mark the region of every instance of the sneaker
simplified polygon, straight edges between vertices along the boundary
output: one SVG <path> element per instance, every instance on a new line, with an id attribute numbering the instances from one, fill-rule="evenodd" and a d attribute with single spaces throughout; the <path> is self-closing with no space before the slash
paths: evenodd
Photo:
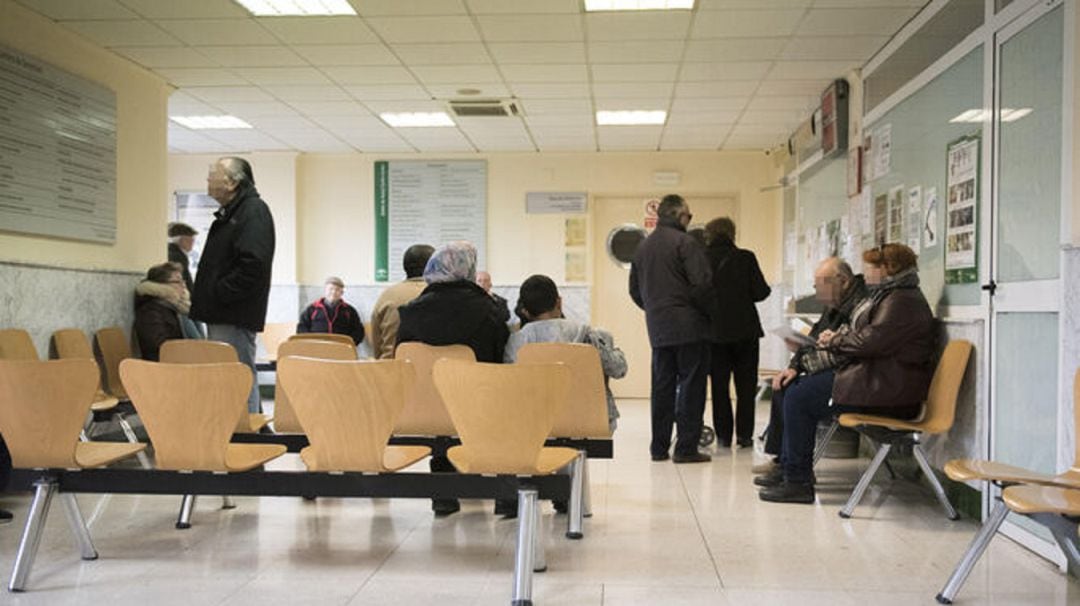
<path id="1" fill-rule="evenodd" d="M 454 514 L 460 510 L 460 502 L 456 499 L 432 499 L 432 510 L 434 513 L 435 517 L 440 518 Z"/>
<path id="2" fill-rule="evenodd" d="M 0 509 L 0 524 L 6 524 L 12 522 L 14 517 L 13 513 L 11 511 Z"/>
<path id="3" fill-rule="evenodd" d="M 695 452 L 697 453 L 681 454 L 676 454 L 672 457 L 672 461 L 677 464 L 690 463 L 698 463 L 711 461 L 711 456 L 705 453 Z"/>
<path id="4" fill-rule="evenodd" d="M 815 503 L 815 491 L 812 483 L 795 483 L 784 481 L 779 485 L 762 489 L 759 493 L 759 499 L 768 502 L 788 503 L 811 504 Z"/>

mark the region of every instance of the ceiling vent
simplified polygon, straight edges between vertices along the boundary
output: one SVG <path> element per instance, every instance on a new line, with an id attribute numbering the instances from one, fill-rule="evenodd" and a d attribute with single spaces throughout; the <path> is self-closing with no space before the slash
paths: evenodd
<path id="1" fill-rule="evenodd" d="M 515 100 L 486 99 L 482 100 L 452 100 L 447 103 L 452 115 L 460 117 L 510 117 L 522 115 L 521 108 Z"/>

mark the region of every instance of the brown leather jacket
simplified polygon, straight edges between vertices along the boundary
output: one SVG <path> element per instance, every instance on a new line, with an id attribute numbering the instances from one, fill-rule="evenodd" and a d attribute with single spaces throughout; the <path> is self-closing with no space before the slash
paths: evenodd
<path id="1" fill-rule="evenodd" d="M 933 315 L 926 300 L 916 283 L 914 287 L 899 287 L 868 299 L 869 309 L 857 309 L 850 330 L 836 335 L 827 347 L 831 351 L 849 357 L 850 362 L 836 371 L 832 397 L 836 404 L 880 408 L 910 407 L 920 405 L 926 398 L 933 370 L 933 354 L 936 338 Z"/>

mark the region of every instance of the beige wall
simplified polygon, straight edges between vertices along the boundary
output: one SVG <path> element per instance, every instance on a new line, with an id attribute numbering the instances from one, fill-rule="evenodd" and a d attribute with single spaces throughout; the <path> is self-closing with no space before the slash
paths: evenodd
<path id="1" fill-rule="evenodd" d="M 518 283 L 532 273 L 546 273 L 558 279 L 563 275 L 564 215 L 526 215 L 525 194 L 530 191 L 587 191 L 591 197 L 659 195 L 669 191 L 651 185 L 654 170 L 679 171 L 682 184 L 672 189 L 689 197 L 734 193 L 740 201 L 739 243 L 757 252 L 767 279 L 777 280 L 780 260 L 780 199 L 777 191 L 761 193 L 759 188 L 775 182 L 779 175 L 771 160 L 762 153 L 701 152 L 697 153 L 621 153 L 380 155 L 350 154 L 301 154 L 291 166 L 284 155 L 250 154 L 260 192 L 273 209 L 279 246 L 275 261 L 275 283 L 319 284 L 329 273 L 341 276 L 349 284 L 373 284 L 373 213 L 374 197 L 373 168 L 375 160 L 480 158 L 488 161 L 488 269 L 498 284 Z M 175 155 L 170 158 L 169 189 L 198 189 L 204 184 L 207 167 L 215 156 Z M 295 182 L 295 207 L 285 203 Z M 295 264 L 295 278 L 288 278 L 286 266 Z M 294 251 L 288 250 L 292 238 Z"/>
<path id="2" fill-rule="evenodd" d="M 1071 189 L 1071 203 L 1071 243 L 1080 247 L 1080 76 L 1076 73 L 1080 68 L 1080 9 L 1075 2 L 1068 2 L 1066 6 L 1066 20 L 1071 14 L 1072 36 L 1066 35 L 1065 52 L 1072 54 L 1071 73 L 1067 73 L 1065 85 L 1072 84 L 1071 94 L 1072 100 L 1071 122 L 1072 132 L 1072 148 Z M 1067 19 L 1066 29 L 1070 26 Z"/>
<path id="3" fill-rule="evenodd" d="M 164 260 L 166 239 L 162 226 L 166 220 L 166 207 L 162 202 L 167 161 L 166 132 L 166 109 L 169 86 L 159 78 L 8 0 L 0 0 L 0 43 L 109 88 L 116 92 L 117 110 L 117 238 L 114 246 L 0 232 L 0 260 L 43 264 L 81 269 L 144 270 L 150 265 Z"/>

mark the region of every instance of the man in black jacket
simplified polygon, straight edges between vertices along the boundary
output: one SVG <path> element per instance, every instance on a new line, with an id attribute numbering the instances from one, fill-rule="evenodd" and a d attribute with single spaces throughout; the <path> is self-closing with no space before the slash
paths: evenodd
<path id="1" fill-rule="evenodd" d="M 677 438 L 672 459 L 677 463 L 709 462 L 710 457 L 698 451 L 706 393 L 706 382 L 710 365 L 710 325 L 708 313 L 711 300 L 711 274 L 703 247 L 685 231 L 693 215 L 683 197 L 673 194 L 664 197 L 658 208 L 658 227 L 637 249 L 630 273 L 629 289 L 632 299 L 645 313 L 652 354 L 652 384 L 651 389 L 652 435 L 650 450 L 653 461 L 668 459 L 673 425 L 677 426 Z"/>
<path id="2" fill-rule="evenodd" d="M 248 402 L 249 411 L 257 413 L 261 408 L 255 369 L 255 334 L 263 329 L 268 302 L 275 242 L 274 223 L 269 209 L 256 190 L 251 165 L 238 157 L 223 157 L 211 166 L 208 176 L 208 194 L 221 205 L 210 228 L 200 261 L 194 287 L 190 317 L 206 323 L 208 339 L 230 343 L 237 351 L 240 361 L 250 366 L 253 374 L 253 383 Z"/>
<path id="3" fill-rule="evenodd" d="M 190 273 L 188 253 L 193 249 L 195 238 L 198 232 L 188 224 L 180 222 L 169 223 L 167 233 L 170 240 L 168 244 L 168 261 L 179 264 L 182 269 L 182 277 L 189 294 L 193 289 L 193 280 Z"/>
<path id="4" fill-rule="evenodd" d="M 297 333 L 330 333 L 350 336 L 356 345 L 363 341 L 365 334 L 364 325 L 357 310 L 343 299 L 344 283 L 341 278 L 331 276 L 325 280 L 324 296 L 311 304 L 301 312 L 297 326 Z"/>

